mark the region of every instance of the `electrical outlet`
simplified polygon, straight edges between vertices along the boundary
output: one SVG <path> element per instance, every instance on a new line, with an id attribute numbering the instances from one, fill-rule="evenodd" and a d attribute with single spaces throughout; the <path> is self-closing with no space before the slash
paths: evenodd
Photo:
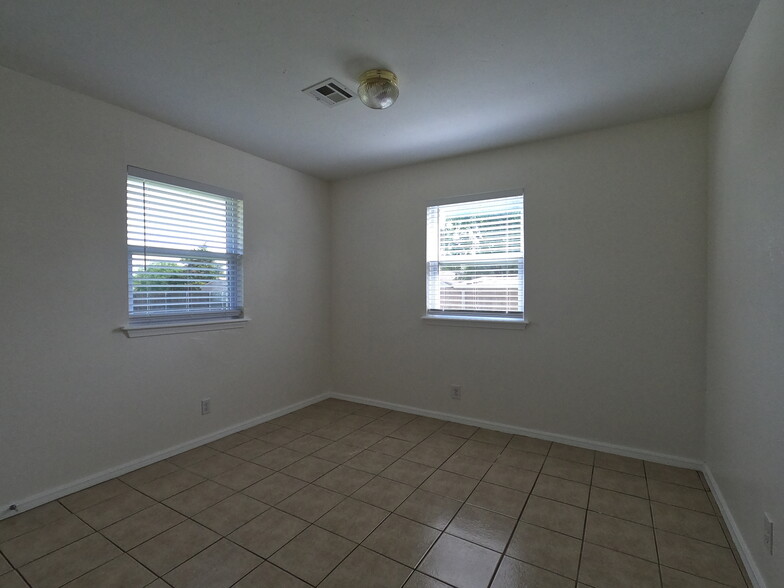
<path id="1" fill-rule="evenodd" d="M 774 549 L 774 525 L 773 521 L 771 517 L 768 513 L 764 513 L 764 529 L 763 542 L 769 554 L 769 555 L 773 555 Z"/>
<path id="2" fill-rule="evenodd" d="M 201 401 L 201 413 L 202 415 L 206 415 L 210 413 L 211 411 L 211 400 L 210 398 L 206 398 Z"/>
<path id="3" fill-rule="evenodd" d="M 455 400 L 459 400 L 461 399 L 462 391 L 462 387 L 459 385 L 452 385 L 450 386 L 451 394 L 451 398 Z"/>

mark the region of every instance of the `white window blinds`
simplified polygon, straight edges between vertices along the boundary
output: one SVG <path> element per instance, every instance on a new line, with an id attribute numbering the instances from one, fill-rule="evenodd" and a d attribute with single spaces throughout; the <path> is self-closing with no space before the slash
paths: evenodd
<path id="1" fill-rule="evenodd" d="M 498 197 L 469 197 L 465 200 L 429 206 L 427 210 L 427 313 L 433 315 L 439 314 L 481 316 L 522 316 L 524 307 L 524 266 L 523 195 Z"/>
<path id="2" fill-rule="evenodd" d="M 237 194 L 154 172 L 129 167 L 127 181 L 127 228 L 129 315 L 131 324 L 201 320 L 212 318 L 237 318 L 242 316 L 243 203 Z"/>

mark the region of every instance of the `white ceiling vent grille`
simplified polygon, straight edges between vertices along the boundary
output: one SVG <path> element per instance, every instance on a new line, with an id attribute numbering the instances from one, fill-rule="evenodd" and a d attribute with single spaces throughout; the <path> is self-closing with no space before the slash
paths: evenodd
<path id="1" fill-rule="evenodd" d="M 354 98 L 355 94 L 350 91 L 342 84 L 333 78 L 329 78 L 319 83 L 304 89 L 302 91 L 312 96 L 321 102 L 331 107 L 348 101 Z"/>

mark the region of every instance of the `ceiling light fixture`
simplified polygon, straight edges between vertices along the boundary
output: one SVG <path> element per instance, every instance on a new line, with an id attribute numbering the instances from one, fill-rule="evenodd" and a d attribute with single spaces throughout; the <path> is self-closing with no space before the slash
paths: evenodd
<path id="1" fill-rule="evenodd" d="M 390 71 L 381 69 L 373 69 L 365 72 L 359 78 L 358 96 L 363 103 L 369 107 L 375 109 L 385 109 L 393 105 L 399 95 L 398 80 L 396 75 Z"/>

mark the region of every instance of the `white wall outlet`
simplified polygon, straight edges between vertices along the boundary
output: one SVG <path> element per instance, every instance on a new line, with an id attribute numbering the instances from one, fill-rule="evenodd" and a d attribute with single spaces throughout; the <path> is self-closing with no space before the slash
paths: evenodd
<path id="1" fill-rule="evenodd" d="M 450 388 L 450 394 L 452 399 L 456 400 L 460 400 L 462 395 L 462 387 L 459 385 L 451 385 Z"/>
<path id="2" fill-rule="evenodd" d="M 774 554 L 774 525 L 773 521 L 771 517 L 768 513 L 764 513 L 764 529 L 763 542 L 770 556 Z"/>
<path id="3" fill-rule="evenodd" d="M 211 400 L 210 398 L 206 398 L 201 401 L 201 413 L 202 415 L 206 415 L 210 413 L 211 411 Z"/>

